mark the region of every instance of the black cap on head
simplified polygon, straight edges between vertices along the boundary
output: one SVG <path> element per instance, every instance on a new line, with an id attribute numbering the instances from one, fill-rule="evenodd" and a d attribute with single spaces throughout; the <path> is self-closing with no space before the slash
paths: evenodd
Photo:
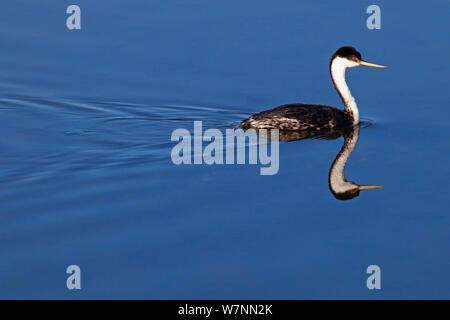
<path id="1" fill-rule="evenodd" d="M 350 200 L 360 195 L 360 191 L 356 189 L 346 192 L 338 193 L 334 193 L 332 190 L 332 193 L 336 199 L 341 200 Z"/>
<path id="2" fill-rule="evenodd" d="M 334 53 L 334 54 L 332 58 L 333 59 L 337 56 L 349 59 L 352 59 L 352 57 L 356 57 L 358 60 L 362 60 L 361 54 L 353 47 L 349 46 L 344 46 L 340 48 Z"/>

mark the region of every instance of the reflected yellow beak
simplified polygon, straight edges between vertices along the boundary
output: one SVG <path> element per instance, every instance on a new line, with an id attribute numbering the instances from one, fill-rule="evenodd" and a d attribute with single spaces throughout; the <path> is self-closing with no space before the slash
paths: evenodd
<path id="1" fill-rule="evenodd" d="M 364 190 L 371 189 L 382 188 L 385 186 L 371 185 L 363 185 L 365 186 L 360 186 L 359 185 L 358 190 Z"/>
<path id="2" fill-rule="evenodd" d="M 363 65 L 372 67 L 383 68 L 387 68 L 387 66 L 379 65 L 371 63 L 361 60 L 360 59 L 358 63 L 361 65 Z"/>

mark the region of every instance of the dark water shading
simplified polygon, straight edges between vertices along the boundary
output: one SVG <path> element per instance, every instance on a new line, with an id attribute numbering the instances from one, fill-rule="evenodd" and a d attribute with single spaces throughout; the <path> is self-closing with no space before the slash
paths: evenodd
<path id="1" fill-rule="evenodd" d="M 83 27 L 79 33 L 65 29 L 66 4 L 56 0 L 36 1 L 2 1 L 0 32 L 0 298 L 137 298 L 141 299 L 226 298 L 278 299 L 351 298 L 385 299 L 400 298 L 450 298 L 449 216 L 450 172 L 448 64 L 449 2 L 437 1 L 422 3 L 379 1 L 382 12 L 382 30 L 370 31 L 365 26 L 365 9 L 370 3 L 350 0 L 345 7 L 339 2 L 207 1 L 76 1 L 82 9 Z M 175 165 L 170 161 L 171 133 L 178 128 L 193 130 L 193 120 L 202 120 L 204 128 L 232 129 L 251 114 L 285 103 L 302 102 L 341 106 L 328 74 L 328 60 L 340 45 L 354 45 L 367 60 L 389 66 L 387 70 L 370 70 L 363 67 L 348 71 L 348 81 L 365 121 L 358 132 L 357 144 L 345 165 L 345 179 L 362 185 L 375 184 L 385 188 L 363 191 L 348 201 L 340 201 L 330 190 L 329 169 L 346 144 L 346 134 L 280 143 L 280 170 L 276 176 L 260 176 L 258 165 Z M 77 263 L 82 269 L 82 290 L 66 290 L 66 266 Z M 382 290 L 370 292 L 366 287 L 366 268 L 373 263 L 382 269 Z"/>

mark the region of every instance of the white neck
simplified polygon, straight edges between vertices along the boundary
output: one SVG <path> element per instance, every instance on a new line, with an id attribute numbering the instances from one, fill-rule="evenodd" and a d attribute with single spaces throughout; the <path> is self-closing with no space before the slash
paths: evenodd
<path id="1" fill-rule="evenodd" d="M 344 172 L 345 166 L 348 159 L 355 147 L 358 140 L 359 134 L 359 126 L 354 126 L 352 133 L 344 135 L 344 144 L 338 155 L 336 157 L 333 163 L 329 173 L 329 185 L 333 192 L 338 193 L 344 193 L 358 186 L 357 184 L 350 182 L 345 179 Z"/>
<path id="2" fill-rule="evenodd" d="M 345 58 L 337 56 L 333 60 L 330 66 L 330 71 L 333 82 L 344 104 L 345 111 L 350 114 L 353 118 L 353 124 L 359 124 L 359 111 L 356 102 L 349 89 L 346 83 L 345 78 L 345 74 L 346 68 L 351 67 L 357 66 L 358 64 Z"/>

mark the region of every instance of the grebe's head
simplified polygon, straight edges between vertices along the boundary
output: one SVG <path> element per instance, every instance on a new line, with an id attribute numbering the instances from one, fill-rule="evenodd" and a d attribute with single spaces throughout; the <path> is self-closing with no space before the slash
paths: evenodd
<path id="1" fill-rule="evenodd" d="M 386 66 L 379 65 L 367 62 L 362 59 L 361 55 L 354 47 L 348 46 L 343 46 L 337 50 L 334 54 L 331 59 L 331 63 L 337 63 L 345 68 L 349 68 L 358 66 L 362 65 L 381 68 L 386 68 Z"/>
<path id="2" fill-rule="evenodd" d="M 339 200 L 349 200 L 359 196 L 361 190 L 366 190 L 370 189 L 383 188 L 383 186 L 373 185 L 359 185 L 353 182 L 347 181 L 343 181 L 345 182 L 342 182 L 338 185 L 334 186 L 330 183 L 330 189 L 335 198 Z"/>

